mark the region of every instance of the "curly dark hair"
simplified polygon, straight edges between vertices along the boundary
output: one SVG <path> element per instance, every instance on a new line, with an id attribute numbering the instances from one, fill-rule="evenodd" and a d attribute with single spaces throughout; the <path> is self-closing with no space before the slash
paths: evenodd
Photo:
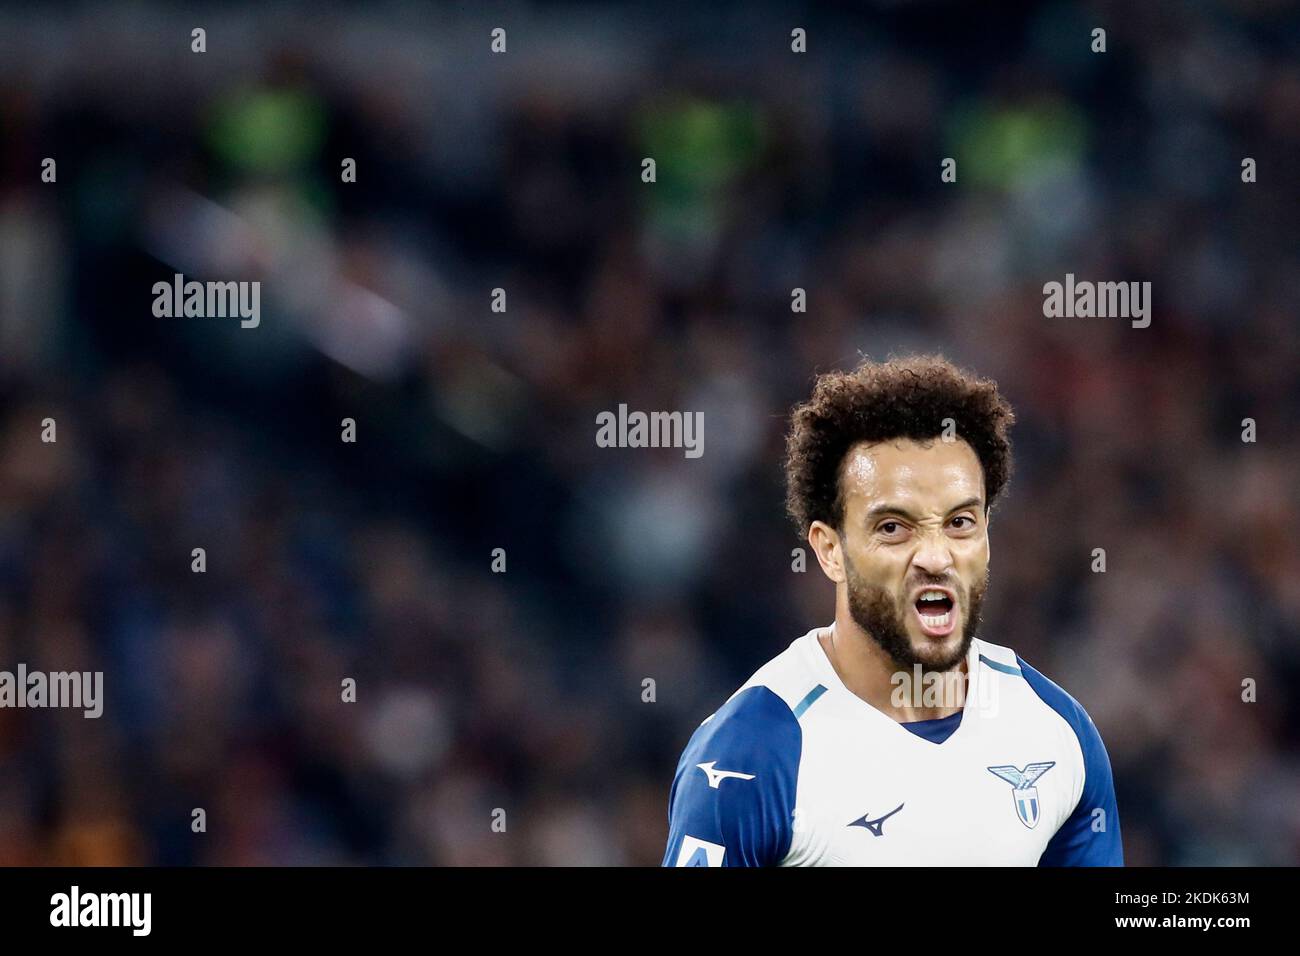
<path id="1" fill-rule="evenodd" d="M 1004 489 L 1012 472 L 1012 454 L 1008 431 L 1015 415 L 993 381 L 965 372 L 936 354 L 877 361 L 866 360 L 853 372 L 829 372 L 816 378 L 812 399 L 793 408 L 785 464 L 787 509 L 804 538 L 814 520 L 821 520 L 842 531 L 844 503 L 839 482 L 841 466 L 849 450 L 858 443 L 906 438 L 922 442 L 942 435 L 945 417 L 954 420 L 956 434 L 970 445 L 980 461 L 985 481 L 987 511 Z"/>

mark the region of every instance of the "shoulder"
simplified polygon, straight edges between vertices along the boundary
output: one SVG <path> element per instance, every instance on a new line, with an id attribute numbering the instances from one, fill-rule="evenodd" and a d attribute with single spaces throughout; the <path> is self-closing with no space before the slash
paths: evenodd
<path id="1" fill-rule="evenodd" d="M 1090 728 L 1095 732 L 1095 728 L 1090 717 L 1081 704 L 1058 684 L 1033 667 L 1011 648 L 977 639 L 978 661 L 986 668 L 1015 680 L 1023 680 L 1042 704 L 1058 715 L 1078 733 Z"/>
<path id="2" fill-rule="evenodd" d="M 801 735 L 798 722 L 790 706 L 775 690 L 764 684 L 747 684 L 740 689 L 720 708 L 702 722 L 693 735 L 686 749 L 688 753 L 717 753 L 735 757 L 755 757 L 774 756 L 790 746 L 797 746 Z"/>
<path id="3" fill-rule="evenodd" d="M 787 704 L 767 686 L 757 685 L 740 689 L 725 705 L 698 727 L 681 756 L 669 795 L 669 839 L 664 859 L 665 866 L 777 866 L 789 851 L 802 741 L 800 725 Z"/>
<path id="4" fill-rule="evenodd" d="M 1078 806 L 1094 807 L 1105 804 L 1114 812 L 1114 784 L 1110 760 L 1099 731 L 1090 715 L 1079 701 L 1057 684 L 1017 656 L 1017 661 L 1025 680 L 1045 705 L 1057 714 L 1069 726 L 1078 742 L 1083 768 L 1084 787 Z"/>
<path id="5" fill-rule="evenodd" d="M 1100 735 L 1091 717 L 1080 702 L 1054 681 L 1047 677 L 1016 654 L 1015 659 L 1025 681 L 1043 703 L 1061 717 L 1073 730 L 1079 738 L 1087 757 L 1089 748 L 1100 745 Z"/>
<path id="6" fill-rule="evenodd" d="M 1061 686 L 1031 665 L 1011 648 L 979 640 L 978 660 L 987 672 L 998 675 L 997 679 L 1023 683 L 1028 689 L 1028 700 L 1051 720 L 1056 721 L 1062 733 L 1077 740 L 1080 756 L 1085 767 L 1096 773 L 1100 762 L 1108 762 L 1098 729 L 1084 706 Z"/>
<path id="7" fill-rule="evenodd" d="M 670 834 L 664 865 L 776 865 L 788 852 L 792 835 L 792 817 L 802 749 L 802 729 L 782 686 L 792 663 L 783 653 L 762 667 L 719 708 L 695 729 L 680 758 L 669 797 Z"/>
<path id="8" fill-rule="evenodd" d="M 713 781 L 710 771 L 700 769 L 700 765 L 714 763 L 721 769 L 751 768 L 743 771 L 752 774 L 757 768 L 796 771 L 802 745 L 801 729 L 785 688 L 793 685 L 792 672 L 797 669 L 797 661 L 792 655 L 796 642 L 762 666 L 715 711 L 703 720 L 692 735 L 682 755 L 677 774 L 679 784 L 682 777 Z"/>
<path id="9" fill-rule="evenodd" d="M 1017 655 L 1016 660 L 1025 681 L 1045 706 L 1055 712 L 1072 731 L 1077 740 L 1082 761 L 1082 786 L 1071 813 L 1051 839 L 1040 860 L 1040 866 L 1123 866 L 1123 850 L 1112 768 L 1109 757 L 1099 732 L 1090 715 L 1076 698 Z"/>
<path id="10" fill-rule="evenodd" d="M 706 740 L 727 740 L 734 736 L 759 731 L 769 731 L 798 726 L 797 716 L 800 699 L 817 683 L 809 663 L 810 642 L 816 640 L 816 632 L 810 632 L 792 642 L 788 647 L 761 666 L 712 714 L 699 725 L 696 736 Z"/>

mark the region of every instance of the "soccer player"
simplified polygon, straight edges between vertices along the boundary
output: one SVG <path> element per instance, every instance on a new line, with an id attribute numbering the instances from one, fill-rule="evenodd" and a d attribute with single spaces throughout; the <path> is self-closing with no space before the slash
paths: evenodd
<path id="1" fill-rule="evenodd" d="M 794 409 L 786 448 L 787 507 L 837 592 L 834 622 L 807 632 L 753 674 L 692 736 L 680 760 L 670 794 L 666 866 L 988 865 L 1123 865 L 1121 838 L 1109 759 L 1095 725 L 1079 703 L 1008 648 L 976 638 L 990 562 L 989 516 L 1011 473 L 1011 409 L 993 382 L 969 375 L 937 356 L 863 363 L 856 371 L 819 376 L 811 400 Z"/>

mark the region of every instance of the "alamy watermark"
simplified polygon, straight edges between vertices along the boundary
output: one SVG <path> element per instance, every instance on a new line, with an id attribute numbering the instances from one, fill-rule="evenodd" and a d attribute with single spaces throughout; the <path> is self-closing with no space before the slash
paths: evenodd
<path id="1" fill-rule="evenodd" d="M 1108 282 L 1076 281 L 1073 273 L 1067 273 L 1065 283 L 1053 281 L 1043 284 L 1044 299 L 1043 312 L 1045 317 L 1097 318 L 1119 317 L 1132 319 L 1131 325 L 1135 328 L 1147 328 L 1151 321 L 1151 282 Z"/>
<path id="2" fill-rule="evenodd" d="M 597 447 L 660 448 L 684 448 L 686 458 L 699 458 L 703 452 L 703 412 L 658 411 L 654 412 L 629 411 L 626 403 L 620 403 L 617 412 L 603 411 L 596 416 L 597 431 L 596 440 Z"/>
<path id="3" fill-rule="evenodd" d="M 896 708 L 933 709 L 966 708 L 971 683 L 969 673 L 927 671 L 917 662 L 910 671 L 902 670 L 894 672 L 890 677 L 891 691 L 891 705 Z M 999 687 L 997 681 L 986 679 L 976 681 L 970 706 L 983 716 L 994 717 L 999 713 Z"/>
<path id="4" fill-rule="evenodd" d="M 153 315 L 160 318 L 185 317 L 241 317 L 241 328 L 256 328 L 260 323 L 260 281 L 185 281 L 183 274 L 176 272 L 171 283 L 161 281 L 154 283 L 152 290 L 154 295 Z"/>
<path id="5" fill-rule="evenodd" d="M 102 714 L 103 672 L 55 672 L 29 671 L 25 664 L 19 663 L 15 672 L 0 671 L 0 708 L 61 708 L 82 709 L 86 718 L 99 718 Z"/>
<path id="6" fill-rule="evenodd" d="M 134 937 L 150 936 L 152 894 L 148 892 L 95 893 L 82 891 L 78 885 L 72 885 L 69 891 L 51 895 L 50 925 L 59 928 L 96 927 L 115 927 L 130 928 Z"/>

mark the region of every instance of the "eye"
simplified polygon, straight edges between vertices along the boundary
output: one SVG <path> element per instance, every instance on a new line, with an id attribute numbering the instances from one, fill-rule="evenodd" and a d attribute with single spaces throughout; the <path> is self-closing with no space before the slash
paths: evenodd
<path id="1" fill-rule="evenodd" d="M 901 530 L 901 523 L 891 520 L 883 522 L 878 526 L 878 530 L 887 535 L 892 535 Z"/>
<path id="2" fill-rule="evenodd" d="M 956 525 L 959 530 L 968 530 L 974 527 L 975 525 L 974 519 L 967 515 L 960 515 L 952 519 L 954 524 L 958 522 L 966 522 L 966 525 Z"/>

